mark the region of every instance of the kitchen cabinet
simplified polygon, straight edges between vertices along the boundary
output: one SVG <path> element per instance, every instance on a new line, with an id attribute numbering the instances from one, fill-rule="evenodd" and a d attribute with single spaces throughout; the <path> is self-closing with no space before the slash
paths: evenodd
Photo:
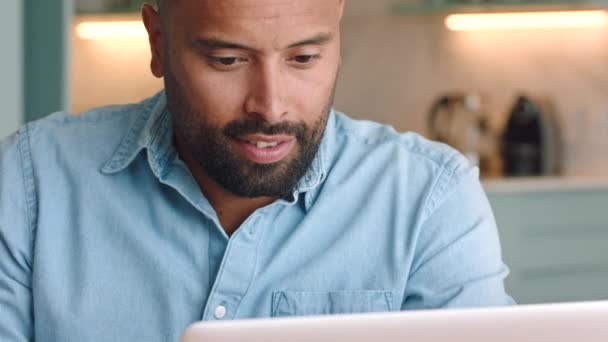
<path id="1" fill-rule="evenodd" d="M 514 11 L 555 10 L 575 10 L 604 9 L 608 8 L 608 0 L 595 0 L 591 1 L 587 0 L 491 0 L 487 1 L 469 0 L 424 0 L 420 1 L 402 0 L 396 0 L 387 7 L 389 11 L 395 14 L 425 14 L 440 13 L 463 12 L 487 12 Z"/>
<path id="2" fill-rule="evenodd" d="M 3 46 L 3 52 L 0 56 L 0 73 L 3 77 L 0 80 L 0 101 L 3 105 L 2 112 L 0 115 L 0 139 L 17 130 L 23 119 L 22 100 L 22 72 L 23 66 L 21 62 L 23 58 L 22 43 L 20 39 L 22 30 L 22 9 L 20 0 L 9 0 L 4 3 L 3 9 L 0 13 L 0 40 Z"/>
<path id="3" fill-rule="evenodd" d="M 154 3 L 156 0 L 75 0 L 75 5 L 76 13 L 81 14 L 92 14 L 115 13 L 138 12 L 144 2 L 150 3 Z"/>
<path id="4" fill-rule="evenodd" d="M 608 300 L 608 181 L 596 180 L 566 180 L 555 179 L 546 181 L 509 181 L 487 182 L 485 186 L 496 217 L 501 240 L 504 261 L 510 267 L 511 272 L 506 282 L 507 289 L 518 303 L 532 303 L 601 300 Z"/>
<path id="5" fill-rule="evenodd" d="M 49 1 L 25 0 L 23 4 L 24 24 L 24 61 L 25 65 L 24 78 L 24 109 L 26 121 L 34 120 L 45 116 L 55 111 L 66 110 L 69 102 L 69 87 L 68 74 L 69 58 L 68 53 L 70 44 L 69 40 L 74 0 L 57 0 Z"/>

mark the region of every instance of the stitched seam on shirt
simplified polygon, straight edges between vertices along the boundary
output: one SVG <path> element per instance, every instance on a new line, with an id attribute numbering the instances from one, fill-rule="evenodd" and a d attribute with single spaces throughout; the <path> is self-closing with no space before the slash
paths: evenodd
<path id="1" fill-rule="evenodd" d="M 426 258 L 426 260 L 419 265 L 416 269 L 412 270 L 409 277 L 414 277 L 419 270 L 423 268 L 426 264 L 435 258 L 439 255 L 443 253 L 452 246 L 464 238 L 468 236 L 473 232 L 478 229 L 479 229 L 479 225 L 475 225 L 453 239 L 444 245 L 439 248 L 436 252 Z"/>
<path id="2" fill-rule="evenodd" d="M 159 138 L 160 140 L 159 133 L 162 130 L 166 128 L 166 121 L 165 123 L 166 117 L 167 117 L 166 112 L 163 112 L 158 115 L 155 120 L 151 127 L 152 127 L 151 131 L 150 140 L 148 143 L 149 148 L 155 147 L 154 148 L 156 149 L 156 146 L 158 143 Z M 159 152 L 155 150 L 155 153 Z"/>
<path id="3" fill-rule="evenodd" d="M 45 120 L 63 125 L 82 122 L 87 123 L 100 123 L 113 120 L 118 116 L 125 115 L 130 110 L 138 105 L 133 104 L 120 106 L 107 106 L 89 110 L 77 115 L 69 112 L 60 111 L 49 114 Z"/>
<path id="4" fill-rule="evenodd" d="M 458 160 L 459 155 L 454 155 L 450 160 L 443 165 L 441 170 L 429 193 L 422 210 L 423 215 L 421 222 L 426 221 L 433 213 L 437 206 L 437 202 L 441 194 L 444 194 L 448 186 L 452 183 L 453 177 L 458 167 L 452 165 L 457 158 Z"/>
<path id="5" fill-rule="evenodd" d="M 165 111 L 158 116 L 153 126 L 155 128 L 149 143 L 149 151 L 153 152 L 154 167 L 158 170 L 159 178 L 163 178 L 167 175 L 169 170 L 167 166 L 171 161 L 169 158 L 172 152 L 169 147 L 162 155 L 159 155 L 161 151 L 158 151 L 158 146 L 164 142 L 159 139 L 165 139 L 168 133 L 170 121 L 172 119 Z"/>
<path id="6" fill-rule="evenodd" d="M 129 156 L 130 152 L 136 154 L 131 151 L 127 150 L 136 142 L 136 131 L 141 131 L 142 126 L 145 122 L 146 117 L 144 111 L 138 113 L 138 116 L 130 126 L 127 132 L 119 144 L 117 149 L 114 154 L 108 166 L 113 169 L 117 168 L 122 165 Z"/>
<path id="7" fill-rule="evenodd" d="M 271 317 L 276 317 L 277 315 L 278 309 L 284 296 L 282 291 L 280 292 L 276 292 L 276 291 L 272 293 L 271 308 Z"/>
<path id="8" fill-rule="evenodd" d="M 23 182 L 27 208 L 26 215 L 29 233 L 31 234 L 31 241 L 33 244 L 35 227 L 37 223 L 36 192 L 35 181 L 33 173 L 33 168 L 31 154 L 31 148 L 29 140 L 29 125 L 27 124 L 19 135 L 19 148 L 21 161 Z"/>
<path id="9" fill-rule="evenodd" d="M 430 261 L 446 249 L 455 243 L 462 238 L 469 234 L 478 227 L 473 227 L 449 242 L 445 246 L 441 247 L 438 251 L 430 256 L 410 273 L 409 277 L 414 276 L 417 272 L 419 270 Z M 422 223 L 430 218 L 434 212 L 429 214 L 427 217 L 422 220 Z M 464 182 L 464 178 L 454 186 L 454 187 L 458 187 Z M 454 167 L 452 170 L 455 171 Z M 451 180 L 451 175 L 450 178 Z"/>
<path id="10" fill-rule="evenodd" d="M 129 113 L 149 110 L 157 101 L 162 91 L 146 99 L 139 103 L 133 103 L 121 105 L 111 105 L 97 108 L 85 111 L 77 115 L 75 115 L 65 112 L 58 112 L 53 114 L 61 113 L 68 114 L 58 118 L 51 117 L 51 120 L 61 123 L 82 122 L 88 122 L 92 123 L 103 122 L 112 120 L 117 116 L 129 115 Z"/>
<path id="11" fill-rule="evenodd" d="M 253 282 L 253 280 L 257 272 L 259 255 L 259 250 L 261 243 L 263 240 L 267 231 L 266 227 L 268 227 L 266 225 L 262 225 L 262 226 L 264 230 L 260 237 L 259 238 L 256 247 L 256 252 L 254 264 L 254 268 L 252 272 L 249 280 L 248 285 L 241 297 L 241 300 L 238 301 L 237 310 L 236 308 L 234 317 L 236 317 L 238 314 L 240 307 L 240 305 L 246 293 L 248 293 L 251 286 Z M 267 222 L 266 221 L 266 216 L 263 217 L 263 223 Z"/>
<path id="12" fill-rule="evenodd" d="M 114 169 L 121 167 L 126 167 L 125 163 L 128 158 L 134 159 L 140 150 L 139 145 L 137 150 L 133 150 L 133 145 L 141 135 L 141 131 L 145 125 L 150 115 L 145 115 L 150 112 L 151 108 L 156 101 L 149 100 L 151 101 L 146 100 L 143 104 L 134 105 L 133 109 L 137 109 L 136 113 L 136 117 L 130 125 L 127 131 L 110 160 L 103 169 L 107 167 Z M 121 112 L 127 113 L 127 110 L 123 107 Z"/>
<path id="13" fill-rule="evenodd" d="M 221 262 L 220 267 L 216 275 L 213 286 L 209 294 L 203 316 L 205 319 L 207 316 L 208 306 L 212 304 L 209 299 L 213 295 L 215 295 L 223 277 L 225 271 L 227 260 L 226 256 L 229 254 L 233 247 L 233 240 L 230 239 L 224 252 L 224 255 Z"/>
<path id="14" fill-rule="evenodd" d="M 353 139 L 368 145 L 376 144 L 393 140 L 395 140 L 395 136 L 391 136 L 385 135 L 379 138 L 374 138 L 364 137 L 359 135 L 352 131 L 346 129 L 344 126 L 340 125 L 337 129 L 337 132 L 345 136 L 350 137 Z M 396 134 L 399 135 L 399 133 Z"/>
<path id="15" fill-rule="evenodd" d="M 393 293 L 391 292 L 384 292 L 384 296 L 387 304 L 388 306 L 389 311 L 393 311 Z"/>
<path id="16" fill-rule="evenodd" d="M 352 138 L 352 139 L 369 146 L 370 145 L 389 142 L 394 143 L 404 148 L 407 152 L 433 162 L 438 166 L 442 167 L 443 163 L 430 156 L 422 151 L 418 150 L 404 144 L 399 138 L 400 133 L 397 133 L 397 136 L 385 136 L 381 138 L 371 139 L 367 139 L 360 136 L 348 130 L 340 124 L 336 126 L 336 134 L 342 135 L 347 138 Z M 447 156 L 445 152 L 441 154 Z"/>

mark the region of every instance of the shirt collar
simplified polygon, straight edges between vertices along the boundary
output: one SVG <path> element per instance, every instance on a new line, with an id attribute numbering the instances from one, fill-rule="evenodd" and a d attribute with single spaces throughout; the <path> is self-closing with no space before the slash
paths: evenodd
<path id="1" fill-rule="evenodd" d="M 165 92 L 161 91 L 154 96 L 141 102 L 138 107 L 135 119 L 112 156 L 104 165 L 101 170 L 104 174 L 113 174 L 121 171 L 128 167 L 142 150 L 147 150 L 147 157 L 151 168 L 155 175 L 160 178 L 164 178 L 168 170 L 169 163 L 173 160 L 176 155 L 176 151 L 173 147 L 172 119 L 167 110 Z"/>
<path id="2" fill-rule="evenodd" d="M 320 185 L 325 181 L 333 155 L 336 131 L 336 115 L 333 109 L 329 113 L 329 115 L 322 139 L 316 155 L 307 172 L 303 178 L 299 182 L 294 191 L 294 197 L 296 200 L 300 193 L 305 193 L 304 204 L 305 209 L 309 210 L 313 203 L 320 189 Z"/>
<path id="3" fill-rule="evenodd" d="M 170 169 L 170 165 L 178 154 L 173 146 L 173 130 L 172 117 L 167 108 L 165 92 L 161 91 L 154 96 L 145 100 L 138 106 L 136 118 L 129 128 L 123 139 L 112 156 L 104 165 L 101 170 L 104 174 L 112 174 L 120 172 L 129 166 L 141 151 L 147 150 L 147 156 L 150 167 L 158 178 L 163 179 Z M 325 180 L 331 159 L 336 130 L 336 113 L 331 109 L 327 123 L 318 151 L 308 170 L 295 187 L 293 195 L 296 202 L 299 194 L 306 193 L 304 206 L 308 210 L 315 198 L 321 183 Z"/>

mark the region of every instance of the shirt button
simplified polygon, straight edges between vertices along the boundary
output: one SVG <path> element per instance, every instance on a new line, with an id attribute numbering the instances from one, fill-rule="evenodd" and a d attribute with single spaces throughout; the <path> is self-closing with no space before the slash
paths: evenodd
<path id="1" fill-rule="evenodd" d="M 222 319 L 225 317 L 226 313 L 226 307 L 222 305 L 220 305 L 215 308 L 214 315 L 216 319 Z"/>

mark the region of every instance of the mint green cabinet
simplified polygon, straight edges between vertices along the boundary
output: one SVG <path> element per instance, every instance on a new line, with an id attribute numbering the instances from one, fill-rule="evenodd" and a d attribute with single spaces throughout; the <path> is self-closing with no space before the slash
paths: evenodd
<path id="1" fill-rule="evenodd" d="M 509 291 L 519 303 L 531 303 L 577 301 L 608 299 L 608 187 L 599 184 L 597 188 L 589 187 L 585 189 L 535 190 L 510 192 L 488 191 L 488 195 L 494 211 L 499 229 L 504 259 L 512 271 L 505 284 Z"/>
<path id="2" fill-rule="evenodd" d="M 75 0 L 75 9 L 78 14 L 91 14 L 114 13 L 138 12 L 144 2 L 154 4 L 156 0 Z"/>
<path id="3" fill-rule="evenodd" d="M 474 0 L 424 0 L 420 1 L 404 0 L 395 0 L 388 6 L 388 10 L 392 13 L 399 14 L 417 14 L 450 13 L 465 13 L 469 12 L 474 13 L 507 12 L 547 10 L 559 11 L 570 10 L 593 10 L 598 9 L 603 10 L 608 7 L 608 0 L 488 0 L 484 1 Z"/>
<path id="4" fill-rule="evenodd" d="M 2 111 L 0 114 L 0 139 L 15 131 L 19 127 L 23 120 L 22 97 L 22 62 L 23 56 L 21 35 L 22 37 L 22 11 L 21 0 L 7 0 L 3 5 L 0 14 L 0 42 L 2 42 L 2 52 L 0 55 L 0 80 L 0 103 L 2 103 Z"/>
<path id="5" fill-rule="evenodd" d="M 56 111 L 67 109 L 69 101 L 68 95 L 69 91 L 68 72 L 70 48 L 69 40 L 73 13 L 73 0 L 51 0 L 47 1 L 31 0 L 23 0 L 24 22 L 24 60 L 25 64 L 24 77 L 24 108 L 26 121 L 37 119 Z"/>

